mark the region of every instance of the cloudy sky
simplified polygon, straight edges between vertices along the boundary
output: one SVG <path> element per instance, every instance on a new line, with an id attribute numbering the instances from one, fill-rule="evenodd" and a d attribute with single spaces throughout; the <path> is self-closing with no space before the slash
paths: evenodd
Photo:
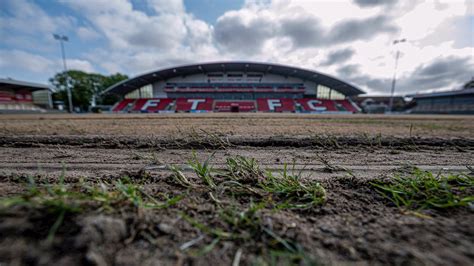
<path id="1" fill-rule="evenodd" d="M 315 70 L 336 76 L 357 86 L 371 94 L 389 94 L 397 48 L 401 53 L 399 61 L 397 91 L 401 94 L 419 91 L 453 89 L 458 87 L 474 76 L 474 0 L 251 0 L 39 0 L 35 1 L 17 0 L 0 0 L 0 76 L 44 83 L 57 72 L 62 70 L 59 43 L 53 39 L 53 32 L 69 36 L 66 48 L 69 68 L 106 74 L 120 72 L 132 76 L 149 71 L 179 64 L 224 60 L 247 60 L 287 64 Z M 392 41 L 403 38 L 408 41 L 394 46 Z"/>

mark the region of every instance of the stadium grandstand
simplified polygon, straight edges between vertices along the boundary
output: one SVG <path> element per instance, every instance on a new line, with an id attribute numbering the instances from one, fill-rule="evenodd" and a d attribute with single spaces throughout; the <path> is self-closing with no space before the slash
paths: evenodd
<path id="1" fill-rule="evenodd" d="M 375 96 L 373 95 L 369 96 L 363 95 L 365 96 L 359 96 L 351 98 L 362 110 L 362 112 L 367 113 L 385 113 L 389 111 L 390 99 L 393 97 L 387 96 Z M 405 101 L 405 98 L 401 96 L 394 96 L 393 99 L 393 103 L 392 112 L 399 112 L 397 113 L 404 112 L 410 108 L 410 102 Z"/>
<path id="2" fill-rule="evenodd" d="M 46 85 L 10 79 L 0 79 L 0 113 L 34 112 L 43 112 L 47 108 L 52 108 L 51 93 L 50 88 Z"/>
<path id="3" fill-rule="evenodd" d="M 412 97 L 416 105 L 411 111 L 412 113 L 423 114 L 474 114 L 474 77 L 460 89 L 456 90 L 440 92 L 426 93 L 411 95 L 408 97 Z"/>
<path id="4" fill-rule="evenodd" d="M 111 109 L 115 112 L 142 112 L 146 113 L 165 112 L 289 112 L 314 113 L 354 113 L 360 111 L 359 107 L 348 97 L 363 94 L 361 90 L 339 79 L 314 71 L 289 66 L 265 63 L 247 62 L 216 62 L 180 66 L 154 71 L 125 80 L 110 87 L 103 93 L 111 93 L 119 95 L 124 98 Z"/>

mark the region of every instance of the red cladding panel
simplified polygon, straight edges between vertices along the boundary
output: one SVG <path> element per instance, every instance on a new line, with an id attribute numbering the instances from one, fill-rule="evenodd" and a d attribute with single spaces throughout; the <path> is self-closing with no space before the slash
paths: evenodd
<path id="1" fill-rule="evenodd" d="M 176 101 L 176 111 L 191 111 L 195 110 L 202 111 L 212 111 L 213 99 L 211 98 L 178 98 Z"/>
<path id="2" fill-rule="evenodd" d="M 352 113 L 359 111 L 347 100 L 336 100 L 336 102 L 340 104 L 343 108 L 350 112 L 354 112 Z"/>
<path id="3" fill-rule="evenodd" d="M 295 110 L 294 103 L 293 99 L 283 98 L 258 98 L 257 101 L 258 111 L 269 112 L 292 112 Z"/>
<path id="4" fill-rule="evenodd" d="M 120 102 L 120 103 L 116 105 L 112 111 L 115 112 L 119 112 L 121 111 L 131 103 L 135 100 L 133 99 L 125 99 Z"/>

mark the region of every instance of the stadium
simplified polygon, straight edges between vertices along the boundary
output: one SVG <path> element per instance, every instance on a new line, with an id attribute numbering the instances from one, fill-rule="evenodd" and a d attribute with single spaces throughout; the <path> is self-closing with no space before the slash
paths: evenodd
<path id="1" fill-rule="evenodd" d="M 266 63 L 244 62 L 223 62 L 203 63 L 179 66 L 149 72 L 129 79 L 119 83 L 107 89 L 104 93 L 112 93 L 122 96 L 123 100 L 119 102 L 112 108 L 112 112 L 143 112 L 147 113 L 166 112 L 285 112 L 312 113 L 354 113 L 360 110 L 355 103 L 351 101 L 349 97 L 365 93 L 352 85 L 339 79 L 319 72 L 290 66 Z"/>

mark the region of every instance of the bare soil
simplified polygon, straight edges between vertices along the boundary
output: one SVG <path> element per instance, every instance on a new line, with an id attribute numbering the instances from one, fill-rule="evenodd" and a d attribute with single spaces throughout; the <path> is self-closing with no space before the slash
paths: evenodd
<path id="1" fill-rule="evenodd" d="M 474 166 L 474 118 L 469 116 L 326 116 L 285 114 L 207 115 L 170 115 L 0 115 L 0 195 L 3 199 L 23 194 L 27 188 L 27 177 L 32 177 L 39 183 L 57 183 L 63 175 L 66 187 L 76 189 L 81 182 L 96 187 L 99 181 L 107 183 L 128 176 L 148 194 L 161 201 L 164 197 L 185 196 L 177 204 L 161 209 L 146 209 L 125 205 L 106 211 L 91 205 L 80 212 L 66 214 L 51 243 L 46 240 L 53 224 L 59 216 L 42 208 L 18 206 L 0 209 L 0 264 L 23 265 L 69 265 L 86 264 L 109 265 L 198 265 L 311 264 L 470 265 L 474 265 L 474 212 L 472 207 L 440 210 L 411 211 L 396 207 L 373 189 L 370 181 L 391 179 L 395 174 L 409 171 L 414 166 L 436 173 L 471 173 L 467 166 Z M 304 176 L 304 182 L 320 182 L 327 192 L 326 203 L 307 209 L 277 209 L 267 204 L 254 215 L 259 228 L 233 226 L 221 218 L 220 211 L 232 208 L 243 214 L 252 203 L 264 201 L 258 194 L 233 194 L 228 191 L 210 190 L 186 165 L 194 150 L 202 161 L 213 155 L 211 163 L 216 170 L 224 170 L 226 158 L 237 155 L 255 158 L 263 169 L 278 173 L 288 163 Z M 173 181 L 169 168 L 171 164 L 181 167 L 193 186 L 186 188 Z M 238 234 L 239 238 L 215 237 L 210 228 Z M 226 181 L 216 177 L 218 184 Z"/>

